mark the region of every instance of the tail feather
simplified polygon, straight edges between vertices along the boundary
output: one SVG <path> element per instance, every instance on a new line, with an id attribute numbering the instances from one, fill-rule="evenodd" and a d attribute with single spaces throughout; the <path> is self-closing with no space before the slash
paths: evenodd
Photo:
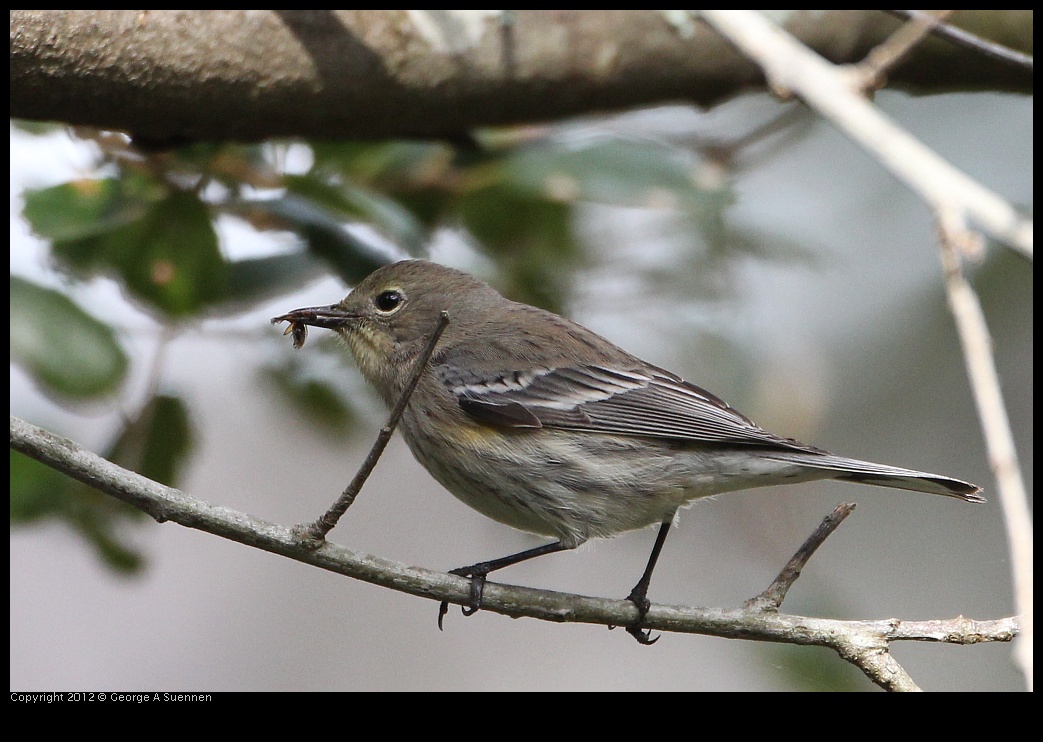
<path id="1" fill-rule="evenodd" d="M 982 487 L 960 480 L 935 474 L 826 454 L 792 452 L 786 451 L 770 457 L 782 461 L 835 472 L 833 479 L 947 496 L 975 503 L 987 502 L 980 494 Z"/>
<path id="2" fill-rule="evenodd" d="M 915 491 L 954 497 L 968 502 L 983 503 L 987 500 L 978 494 L 982 491 L 980 487 L 963 481 L 937 475 L 910 471 L 910 472 L 898 475 L 863 474 L 853 473 L 838 475 L 835 479 L 879 486 Z"/>

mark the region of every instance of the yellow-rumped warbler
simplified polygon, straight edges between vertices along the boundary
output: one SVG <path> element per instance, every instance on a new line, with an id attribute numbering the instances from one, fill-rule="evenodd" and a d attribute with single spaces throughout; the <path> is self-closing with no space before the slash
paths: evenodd
<path id="1" fill-rule="evenodd" d="M 556 542 L 452 572 L 473 578 L 470 612 L 479 609 L 485 577 L 492 571 L 541 555 L 577 547 L 585 541 L 655 524 L 662 524 L 646 570 L 629 596 L 644 617 L 649 605 L 646 594 L 653 569 L 677 509 L 695 499 L 735 490 L 824 479 L 835 479 L 951 496 L 973 502 L 983 502 L 976 485 L 939 475 L 846 458 L 764 430 L 712 394 L 630 354 L 595 333 L 558 315 L 504 298 L 487 284 L 465 273 L 425 261 L 410 260 L 379 268 L 338 304 L 296 310 L 273 320 L 289 320 L 298 346 L 303 340 L 304 324 L 335 330 L 346 342 L 363 374 L 390 407 L 402 397 L 413 371 L 445 310 L 451 318 L 405 409 L 400 428 L 414 456 L 453 495 L 488 517 L 522 530 L 555 538 Z M 637 622 L 629 630 L 640 642 L 650 641 Z"/>

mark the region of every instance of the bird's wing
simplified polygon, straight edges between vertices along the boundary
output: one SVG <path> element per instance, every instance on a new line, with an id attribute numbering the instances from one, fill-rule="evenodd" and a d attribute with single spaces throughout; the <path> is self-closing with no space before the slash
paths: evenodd
<path id="1" fill-rule="evenodd" d="M 623 368 L 586 364 L 497 374 L 477 374 L 463 371 L 451 365 L 440 365 L 435 371 L 467 414 L 483 423 L 506 428 L 554 428 L 710 443 L 739 442 L 818 452 L 815 448 L 790 439 L 781 438 L 762 429 L 714 395 L 664 370 L 648 365 Z"/>

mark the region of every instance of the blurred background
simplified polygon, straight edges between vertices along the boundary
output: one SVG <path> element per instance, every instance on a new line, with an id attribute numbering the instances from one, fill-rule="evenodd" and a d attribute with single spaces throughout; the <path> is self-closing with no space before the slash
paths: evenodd
<path id="1" fill-rule="evenodd" d="M 649 593 L 654 603 L 733 607 L 763 590 L 819 521 L 843 500 L 859 507 L 814 557 L 782 607 L 786 613 L 856 619 L 997 618 L 1013 614 L 1008 556 L 1000 511 L 942 282 L 933 224 L 925 206 L 842 136 L 796 104 L 751 94 L 705 112 L 681 105 L 535 127 L 479 132 L 472 143 L 267 143 L 142 152 L 118 134 L 11 124 L 12 413 L 205 500 L 284 525 L 312 520 L 328 507 L 354 474 L 386 416 L 342 349 L 317 329 L 299 352 L 268 318 L 300 306 L 331 303 L 380 262 L 418 255 L 476 273 L 512 297 L 564 313 L 629 350 L 714 392 L 769 430 L 851 456 L 945 474 L 982 484 L 990 501 L 981 507 L 916 493 L 825 482 L 731 494 L 692 505 L 669 540 Z M 345 578 L 175 525 L 158 526 L 12 452 L 11 687 L 23 690 L 874 690 L 875 686 L 829 651 L 668 633 L 653 647 L 641 647 L 622 631 L 451 611 L 439 633 L 434 603 Z M 444 571 L 543 543 L 471 512 L 431 480 L 396 436 L 332 541 L 404 563 Z M 1032 99 L 1013 95 L 957 94 L 920 98 L 883 91 L 876 104 L 950 161 L 1024 210 L 1032 205 Z M 1003 246 L 991 245 L 969 275 L 981 295 L 1029 489 L 1032 471 L 1032 266 Z M 655 535 L 646 529 L 504 570 L 497 581 L 622 599 L 640 574 Z M 956 646 L 900 643 L 892 651 L 926 690 L 1021 690 L 1009 645 Z"/>

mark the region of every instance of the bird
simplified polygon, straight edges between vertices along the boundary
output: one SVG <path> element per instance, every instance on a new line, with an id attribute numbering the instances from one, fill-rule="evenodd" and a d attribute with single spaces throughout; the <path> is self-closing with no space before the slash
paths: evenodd
<path id="1" fill-rule="evenodd" d="M 272 323 L 287 321 L 296 347 L 303 346 L 307 325 L 332 330 L 345 342 L 361 373 L 390 408 L 406 395 L 415 369 L 420 373 L 398 427 L 414 457 L 445 489 L 476 511 L 513 528 L 554 539 L 541 546 L 449 571 L 472 580 L 466 616 L 480 609 L 487 574 L 526 560 L 577 547 L 585 542 L 659 524 L 659 532 L 644 571 L 627 599 L 638 607 L 638 620 L 626 629 L 643 645 L 656 641 L 640 626 L 651 605 L 647 594 L 655 566 L 679 509 L 700 498 L 759 487 L 831 479 L 948 496 L 970 502 L 984 502 L 979 486 L 942 475 L 839 456 L 814 446 L 768 432 L 714 394 L 628 352 L 582 325 L 543 309 L 507 299 L 488 284 L 467 273 L 426 260 L 406 260 L 379 267 L 336 304 L 298 309 L 272 319 Z M 423 369 L 416 369 L 445 312 L 449 319 Z M 440 605 L 439 628 L 449 605 Z"/>

